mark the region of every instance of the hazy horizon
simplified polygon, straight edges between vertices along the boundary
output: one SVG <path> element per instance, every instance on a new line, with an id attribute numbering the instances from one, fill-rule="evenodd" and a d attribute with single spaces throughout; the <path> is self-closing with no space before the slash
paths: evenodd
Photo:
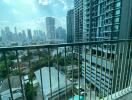
<path id="1" fill-rule="evenodd" d="M 43 29 L 41 30 L 45 31 L 45 17 L 51 16 L 52 17 L 56 18 L 56 27 L 61 26 L 64 28 L 66 27 L 66 14 L 68 10 L 73 8 L 73 0 L 1 0 L 0 3 L 0 10 L 1 14 L 0 19 L 0 29 L 5 27 L 6 26 L 10 26 L 8 27 L 12 28 L 16 26 L 19 29 L 31 28 L 34 29 Z"/>

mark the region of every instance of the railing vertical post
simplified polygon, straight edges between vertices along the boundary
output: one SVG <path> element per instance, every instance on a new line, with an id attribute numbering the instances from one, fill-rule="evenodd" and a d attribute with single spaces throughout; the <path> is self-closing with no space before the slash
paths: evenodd
<path id="1" fill-rule="evenodd" d="M 59 66 L 59 60 L 58 62 L 59 57 L 58 50 L 58 46 L 57 48 L 57 67 L 58 79 L 58 89 L 59 93 L 58 100 L 60 100 L 60 84 L 59 71 L 60 71 Z"/>
<path id="2" fill-rule="evenodd" d="M 123 51 L 121 52 L 122 54 L 121 67 L 119 68 L 121 68 L 120 72 L 119 85 L 118 91 L 122 90 L 121 89 L 121 83 L 123 82 L 122 79 L 123 74 L 122 76 L 123 69 L 124 65 L 123 67 L 124 60 L 124 56 L 125 52 L 124 54 L 125 48 L 125 44 L 123 42 L 122 46 L 123 44 Z M 121 49 L 120 47 L 119 49 Z"/>
<path id="3" fill-rule="evenodd" d="M 97 65 L 98 61 L 98 45 L 96 45 L 96 59 L 95 72 L 95 90 L 94 88 L 95 92 L 95 100 L 96 100 L 96 90 L 97 78 L 97 69 L 98 63 Z"/>
<path id="4" fill-rule="evenodd" d="M 22 78 L 20 66 L 19 57 L 18 51 L 16 49 L 17 62 L 18 69 L 19 71 L 19 75 L 20 81 L 22 92 L 23 100 L 25 100 L 24 90 L 22 82 Z"/>
<path id="5" fill-rule="evenodd" d="M 101 84 L 102 80 L 102 73 L 103 61 L 103 44 L 101 44 L 101 60 L 100 73 L 100 93 L 99 97 L 100 95 L 99 100 L 102 95 L 102 91 L 101 93 L 102 89 L 101 90 L 102 86 Z"/>
<path id="6" fill-rule="evenodd" d="M 110 95 L 110 88 L 113 89 L 111 88 L 112 87 L 112 81 L 110 82 L 110 80 L 112 77 L 111 77 L 111 70 L 112 70 L 112 66 L 111 65 L 109 70 L 109 74 L 108 74 L 110 76 L 109 78 L 109 82 L 108 82 L 108 94 L 107 94 L 107 97 L 108 97 L 107 99 L 109 99 L 109 96 L 108 95 Z M 114 65 L 112 61 L 112 56 L 114 51 L 112 50 L 112 44 L 109 44 L 109 47 L 110 47 L 110 63 L 112 63 Z M 110 86 L 111 85 L 111 87 Z"/>
<path id="7" fill-rule="evenodd" d="M 117 62 L 117 66 L 115 74 L 116 72 L 116 75 L 115 80 L 112 81 L 116 81 L 115 84 L 115 89 L 114 93 L 115 91 L 115 97 L 116 95 L 117 89 L 117 85 L 119 89 L 119 81 L 118 77 L 119 79 L 118 73 L 119 75 L 120 65 L 120 58 L 121 60 L 120 54 L 121 50 L 120 52 L 121 44 L 119 42 L 117 45 L 117 51 L 116 49 L 117 56 L 117 60 L 116 58 Z M 115 65 L 114 68 L 115 70 Z M 115 64 L 116 66 L 116 63 Z M 113 78 L 114 78 L 114 77 L 113 76 Z M 114 87 L 114 84 L 113 85 Z"/>
<path id="8" fill-rule="evenodd" d="M 105 97 L 106 88 L 105 87 L 106 83 L 107 85 L 106 80 L 106 73 L 108 72 L 106 72 L 108 65 L 107 67 L 107 62 L 108 50 L 108 42 L 106 45 L 106 49 L 105 47 L 106 51 L 104 54 L 105 54 L 105 73 L 104 77 L 105 75 L 104 79 L 104 83 L 103 86 L 104 84 L 103 97 Z M 104 98 L 102 99 L 104 100 Z"/>
<path id="9" fill-rule="evenodd" d="M 42 72 L 42 68 L 40 68 L 40 74 L 41 82 L 42 94 L 43 100 L 44 100 L 44 96 L 43 85 Z M 40 51 L 38 49 L 39 62 L 40 60 L 40 54 L 39 53 Z"/>
<path id="10" fill-rule="evenodd" d="M 49 54 L 48 58 L 48 62 L 49 74 L 50 86 L 50 92 L 51 100 L 52 100 L 52 83 L 51 76 L 51 72 L 50 59 L 50 49 L 48 47 L 48 56 Z"/>
<path id="11" fill-rule="evenodd" d="M 65 72 L 65 100 L 67 100 L 67 72 L 66 61 L 66 57 L 67 59 L 66 54 L 66 46 L 64 47 L 65 51 L 64 60 Z"/>
<path id="12" fill-rule="evenodd" d="M 111 90 L 110 92 L 111 96 L 111 100 L 112 98 L 113 89 L 114 85 L 115 85 L 113 79 L 114 81 L 115 71 L 115 65 L 117 58 L 117 50 L 118 42 L 115 46 L 115 54 L 113 60 L 113 66 L 111 66 L 112 68 L 112 73 L 113 71 L 112 76 L 112 83 L 111 81 L 112 85 L 111 83 Z M 113 53 L 113 49 L 111 47 L 111 49 Z"/>
<path id="13" fill-rule="evenodd" d="M 6 67 L 7 73 L 8 83 L 11 96 L 11 99 L 13 100 L 13 96 L 11 84 L 10 79 L 9 73 L 10 75 L 9 71 L 9 67 L 7 63 L 7 59 L 6 54 L 7 53 L 3 52 L 5 65 Z"/>
<path id="14" fill-rule="evenodd" d="M 33 66 L 31 64 L 31 58 L 29 58 L 33 55 L 29 53 L 31 53 L 29 49 L 27 49 L 28 59 L 29 66 L 28 66 L 30 69 L 29 76 L 30 74 L 29 79 L 29 83 L 31 80 L 31 85 L 33 86 L 33 76 L 32 76 L 34 72 Z M 31 92 L 32 90 L 32 94 L 35 90 L 33 87 L 32 89 Z"/>
<path id="15" fill-rule="evenodd" d="M 79 100 L 80 100 L 80 46 L 78 46 L 78 53 L 79 51 L 78 60 L 78 75 L 79 87 L 79 91 L 78 89 L 79 95 Z"/>
<path id="16" fill-rule="evenodd" d="M 85 54 L 85 60 L 84 73 L 84 79 L 85 89 L 85 94 L 86 93 L 86 45 L 84 46 Z M 86 100 L 86 95 L 86 94 L 83 95 L 85 95 L 84 98 L 84 100 Z"/>
<path id="17" fill-rule="evenodd" d="M 126 71 L 128 69 L 128 65 L 126 63 L 128 59 L 127 60 L 127 55 L 129 50 L 128 49 L 128 43 L 126 42 L 123 44 L 126 46 L 125 49 L 124 57 L 122 57 L 126 59 L 122 61 L 125 63 L 123 63 L 123 67 L 122 74 L 123 75 L 122 78 L 122 83 L 121 81 L 122 85 L 121 83 L 121 88 L 122 90 L 124 86 L 125 89 L 124 85 L 126 80 L 125 78 L 125 74 L 127 74 Z M 126 54 L 126 55 L 125 56 L 125 54 Z"/>
<path id="18" fill-rule="evenodd" d="M 73 64 L 74 58 L 73 49 L 73 45 L 72 47 L 72 58 L 71 62 L 72 66 L 72 100 L 74 100 L 74 91 L 73 78 L 74 75 L 73 70 Z"/>
<path id="19" fill-rule="evenodd" d="M 88 46 L 90 47 L 90 90 L 89 88 L 90 92 L 90 100 L 91 100 L 91 87 L 92 83 L 91 85 L 92 81 L 92 45 Z"/>

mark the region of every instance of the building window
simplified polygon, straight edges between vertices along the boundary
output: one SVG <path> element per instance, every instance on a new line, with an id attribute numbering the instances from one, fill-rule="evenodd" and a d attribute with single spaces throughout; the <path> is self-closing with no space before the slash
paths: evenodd
<path id="1" fill-rule="evenodd" d="M 115 23 L 119 23 L 119 18 L 115 18 L 114 22 L 115 20 Z"/>
<path id="2" fill-rule="evenodd" d="M 115 11 L 115 15 L 119 15 L 120 14 L 120 10 L 119 9 Z"/>
<path id="3" fill-rule="evenodd" d="M 114 28 L 114 30 L 119 30 L 119 25 L 115 25 Z"/>
<path id="4" fill-rule="evenodd" d="M 121 5 L 120 1 L 119 3 L 118 1 L 115 5 L 115 7 L 120 7 Z"/>

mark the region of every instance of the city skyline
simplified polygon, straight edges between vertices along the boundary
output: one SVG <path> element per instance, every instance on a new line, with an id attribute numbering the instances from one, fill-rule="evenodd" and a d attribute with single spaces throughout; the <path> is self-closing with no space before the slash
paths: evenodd
<path id="1" fill-rule="evenodd" d="M 48 17 L 52 17 L 56 18 L 57 21 L 56 26 L 61 26 L 65 28 L 66 28 L 66 14 L 69 9 L 73 8 L 73 0 L 47 0 L 47 3 L 44 2 L 44 0 L 1 0 L 0 3 L 0 12 L 3 14 L 0 17 L 0 28 L 2 28 L 8 26 L 12 28 L 13 27 L 18 26 L 19 29 L 30 28 L 38 29 L 42 29 L 45 30 L 45 18 Z"/>

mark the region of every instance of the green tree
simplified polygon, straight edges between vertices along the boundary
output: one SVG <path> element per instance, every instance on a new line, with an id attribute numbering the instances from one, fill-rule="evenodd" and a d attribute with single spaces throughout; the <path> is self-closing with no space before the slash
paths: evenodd
<path id="1" fill-rule="evenodd" d="M 37 70 L 43 67 L 53 66 L 53 58 L 47 54 L 44 55 L 46 56 L 43 56 L 41 55 L 40 59 L 34 62 L 33 61 L 31 65 L 35 71 L 36 70 Z M 49 65 L 48 66 L 48 64 L 49 64 Z"/>
<path id="2" fill-rule="evenodd" d="M 60 53 L 59 54 L 54 56 L 54 60 L 57 64 L 57 61 L 60 66 L 64 66 L 64 57 L 62 57 Z"/>
<path id="3" fill-rule="evenodd" d="M 4 78 L 3 79 L 7 77 L 8 72 L 5 64 L 5 59 L 3 53 L 2 56 L 0 58 L 0 77 Z M 14 52 L 7 52 L 6 55 L 7 65 L 9 72 L 10 74 L 10 72 L 9 68 L 13 66 L 14 64 L 12 60 L 16 59 L 16 56 Z"/>
<path id="4" fill-rule="evenodd" d="M 29 84 L 31 83 L 29 81 L 26 85 L 25 83 L 25 91 L 26 99 L 29 100 L 35 100 L 33 98 L 34 94 L 33 89 L 33 84 Z"/>
<path id="5" fill-rule="evenodd" d="M 7 57 L 9 60 L 13 60 L 17 58 L 15 52 L 11 51 L 13 52 L 9 51 L 11 52 L 7 52 Z"/>
<path id="6" fill-rule="evenodd" d="M 2 78 L 6 78 L 8 73 L 7 69 L 6 68 L 5 61 L 3 60 L 1 61 L 0 62 L 0 75 Z M 10 60 L 7 60 L 7 64 L 8 70 L 9 70 L 9 67 L 14 63 Z M 10 72 L 11 71 L 9 71 L 9 72 Z"/>

